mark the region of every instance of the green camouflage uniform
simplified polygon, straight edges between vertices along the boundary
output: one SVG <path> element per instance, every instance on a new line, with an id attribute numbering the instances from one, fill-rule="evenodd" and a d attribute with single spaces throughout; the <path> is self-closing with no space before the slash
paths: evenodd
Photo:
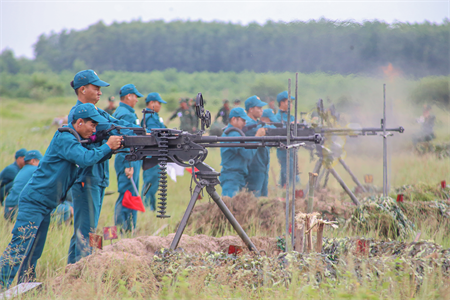
<path id="1" fill-rule="evenodd" d="M 170 120 L 175 119 L 173 118 L 179 117 L 180 119 L 180 130 L 187 131 L 191 133 L 195 132 L 194 131 L 193 128 L 197 126 L 197 118 L 194 111 L 189 107 L 186 109 L 182 109 L 180 106 L 169 119 Z"/>

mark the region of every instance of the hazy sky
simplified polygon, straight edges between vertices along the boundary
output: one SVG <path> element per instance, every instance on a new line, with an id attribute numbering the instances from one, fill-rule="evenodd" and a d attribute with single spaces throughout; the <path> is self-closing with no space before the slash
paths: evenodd
<path id="1" fill-rule="evenodd" d="M 436 23 L 442 23 L 443 19 L 449 17 L 450 9 L 449 0 L 407 1 L 363 1 L 359 0 L 339 1 L 332 0 L 326 1 L 188 1 L 181 0 L 175 1 L 127 1 L 49 0 L 45 1 L 31 0 L 0 0 L 0 12 L 1 24 L 0 49 L 10 48 L 19 56 L 33 57 L 33 45 L 41 33 L 59 32 L 64 29 L 83 29 L 101 20 L 106 24 L 110 24 L 115 21 L 120 22 L 127 22 L 139 19 L 143 21 L 156 20 L 162 20 L 169 21 L 178 19 L 211 21 L 216 20 L 245 24 L 255 21 L 262 24 L 268 20 L 288 22 L 296 20 L 306 21 L 323 17 L 334 20 L 351 20 L 358 21 L 378 19 L 391 23 L 397 21 L 414 23 L 426 20 Z"/>

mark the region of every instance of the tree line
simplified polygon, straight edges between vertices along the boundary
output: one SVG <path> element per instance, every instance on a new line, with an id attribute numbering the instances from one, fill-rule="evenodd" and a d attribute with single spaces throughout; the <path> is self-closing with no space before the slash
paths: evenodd
<path id="1" fill-rule="evenodd" d="M 375 74 L 390 63 L 400 72 L 408 77 L 421 77 L 433 75 L 449 75 L 450 22 L 448 18 L 440 24 L 426 22 L 418 24 L 400 23 L 389 24 L 377 21 L 368 21 L 361 23 L 347 21 L 343 22 L 321 19 L 316 21 L 283 23 L 269 21 L 262 25 L 254 23 L 246 25 L 219 22 L 183 21 L 166 22 L 162 21 L 115 23 L 108 26 L 101 22 L 96 23 L 85 30 L 74 30 L 41 35 L 34 46 L 35 62 L 46 64 L 54 72 L 91 68 L 101 72 L 109 70 L 135 72 L 146 72 L 171 68 L 188 73 L 205 71 L 212 72 L 240 72 L 244 71 L 263 72 L 300 72 L 305 73 L 324 72 L 334 74 Z"/>

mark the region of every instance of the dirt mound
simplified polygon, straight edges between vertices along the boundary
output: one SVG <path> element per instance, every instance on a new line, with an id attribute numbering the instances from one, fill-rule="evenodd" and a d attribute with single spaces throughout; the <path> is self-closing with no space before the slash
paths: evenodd
<path id="1" fill-rule="evenodd" d="M 257 199 L 252 193 L 242 192 L 232 198 L 227 197 L 223 197 L 223 200 L 229 209 L 246 232 L 256 235 L 263 235 L 274 236 L 281 235 L 285 227 L 285 204 L 284 199 Z M 215 236 L 224 234 L 226 229 L 233 229 L 222 212 L 214 202 L 196 205 L 188 222 L 187 230 L 199 234 L 205 233 Z M 355 206 L 351 203 L 340 201 L 337 195 L 325 189 L 315 193 L 314 204 L 314 211 L 320 212 L 325 219 L 334 220 L 338 218 L 349 218 Z M 305 198 L 296 200 L 296 213 L 306 211 L 307 204 Z"/>

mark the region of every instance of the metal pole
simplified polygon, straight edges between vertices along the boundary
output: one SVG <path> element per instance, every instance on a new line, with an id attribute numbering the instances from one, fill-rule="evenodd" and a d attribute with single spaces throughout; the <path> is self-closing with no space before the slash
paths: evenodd
<path id="1" fill-rule="evenodd" d="M 295 206 L 296 196 L 295 198 L 296 192 L 297 160 L 297 148 L 295 148 L 291 150 L 293 153 L 293 174 L 291 175 L 293 179 L 292 196 L 291 222 L 292 226 L 292 233 L 291 238 L 292 248 L 294 251 L 295 243 L 295 231 L 296 233 L 295 227 L 296 229 L 295 222 Z M 295 97 L 294 120 L 294 136 L 297 136 L 297 120 L 298 98 L 298 73 L 296 73 L 295 92 Z"/>
<path id="2" fill-rule="evenodd" d="M 204 186 L 197 184 L 194 190 L 190 201 L 176 232 L 175 236 L 171 244 L 170 248 L 174 250 L 176 249 L 180 240 L 186 226 L 189 218 L 195 205 L 199 194 Z"/>
<path id="3" fill-rule="evenodd" d="M 358 206 L 361 205 L 356 197 L 346 185 L 345 183 L 333 168 L 330 167 L 328 170 L 336 179 L 342 187 L 350 197 L 353 202 Z"/>
<path id="4" fill-rule="evenodd" d="M 286 252 L 292 250 L 289 237 L 289 220 L 290 216 L 289 211 L 290 207 L 289 202 L 289 193 L 290 171 L 290 151 L 289 148 L 286 152 L 286 195 L 285 199 L 286 205 L 286 210 L 285 214 L 286 220 L 286 230 L 285 234 Z M 288 103 L 287 112 L 287 145 L 291 144 L 290 143 L 291 130 L 290 121 L 290 108 L 291 86 L 291 79 L 288 79 L 288 94 L 287 105 Z"/>
<path id="5" fill-rule="evenodd" d="M 253 251 L 258 252 L 257 248 L 255 246 L 242 228 L 220 197 L 213 186 L 207 186 L 206 189 L 208 193 L 211 197 L 216 203 L 222 211 L 228 220 L 241 238 L 250 250 Z"/>
<path id="6" fill-rule="evenodd" d="M 350 175 L 353 180 L 357 185 L 357 186 L 361 188 L 364 193 L 367 193 L 367 191 L 364 187 L 359 181 L 356 176 L 352 173 L 350 169 L 343 160 L 343 159 L 340 158 L 338 159 L 341 164 L 344 168 Z"/>
<path id="7" fill-rule="evenodd" d="M 388 193 L 387 180 L 387 146 L 386 125 L 386 84 L 383 84 L 383 114 L 382 125 L 381 123 L 383 130 L 383 196 L 386 197 Z"/>

